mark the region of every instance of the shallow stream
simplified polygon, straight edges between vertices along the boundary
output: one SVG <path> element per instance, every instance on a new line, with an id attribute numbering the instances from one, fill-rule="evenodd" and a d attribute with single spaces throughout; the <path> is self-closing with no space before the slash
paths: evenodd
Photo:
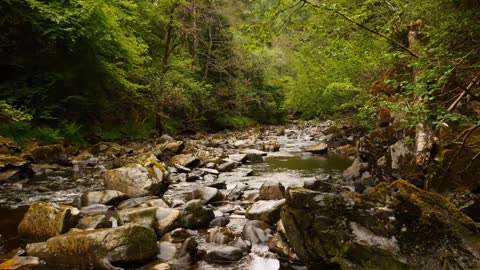
<path id="1" fill-rule="evenodd" d="M 16 229 L 29 205 L 33 202 L 39 200 L 61 203 L 72 203 L 76 197 L 86 191 L 102 189 L 100 173 L 102 166 L 75 171 L 71 168 L 54 166 L 31 178 L 17 183 L 0 185 L 0 261 L 11 255 L 12 250 L 21 247 L 24 243 L 18 238 Z M 280 182 L 285 186 L 302 186 L 305 179 L 313 178 L 321 174 L 330 174 L 334 179 L 339 177 L 342 171 L 351 165 L 351 161 L 347 158 L 335 155 L 318 156 L 303 152 L 302 147 L 316 143 L 310 140 L 283 137 L 272 137 L 281 144 L 280 152 L 268 153 L 264 163 L 243 166 L 231 172 L 220 174 L 219 179 L 225 181 L 228 189 L 232 189 L 239 183 L 247 184 L 250 188 L 245 192 L 255 192 L 265 181 L 272 180 Z M 204 261 L 200 261 L 195 265 L 191 265 L 191 269 L 200 269 L 204 270 L 217 269 L 252 269 L 265 270 L 288 269 L 300 269 L 304 267 L 281 262 L 275 254 L 269 252 L 267 245 L 254 245 L 250 254 L 237 263 L 230 265 L 221 265 L 209 264 Z M 164 197 L 168 200 L 188 193 L 196 183 L 181 182 L 172 185 Z M 241 209 L 230 216 L 231 221 L 228 226 L 237 234 L 241 233 L 243 225 L 248 221 L 242 214 Z M 201 249 L 210 250 L 213 246 L 205 241 L 206 230 L 198 230 L 194 235 Z M 244 210 L 248 205 L 240 201 L 233 201 L 219 207 L 237 207 Z M 33 269 L 75 269 L 70 266 L 66 267 L 47 265 Z M 127 266 L 128 269 L 149 270 L 153 263 L 142 266 Z"/>

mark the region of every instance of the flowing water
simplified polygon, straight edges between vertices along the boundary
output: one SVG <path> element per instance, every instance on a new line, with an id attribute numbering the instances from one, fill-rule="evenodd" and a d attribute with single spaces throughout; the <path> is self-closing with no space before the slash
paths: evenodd
<path id="1" fill-rule="evenodd" d="M 0 187 L 0 260 L 6 257 L 8 253 L 24 244 L 17 235 L 16 229 L 29 205 L 34 201 L 40 200 L 64 203 L 70 203 L 83 192 L 102 188 L 101 180 L 98 168 L 83 169 L 78 173 L 69 168 L 58 168 L 54 170 L 45 170 L 31 179 L 12 184 L 5 184 Z M 342 171 L 352 164 L 348 158 L 335 155 L 317 156 L 303 152 L 301 148 L 315 143 L 309 140 L 283 137 L 273 137 L 282 144 L 279 152 L 271 153 L 267 156 L 264 163 L 243 166 L 229 173 L 223 173 L 218 177 L 227 184 L 227 189 L 232 189 L 239 183 L 246 184 L 251 188 L 244 193 L 255 192 L 265 181 L 272 180 L 277 181 L 286 186 L 303 186 L 303 181 L 321 174 L 328 174 L 335 178 L 340 177 Z M 269 252 L 267 245 L 253 245 L 251 253 L 238 262 L 232 265 L 219 265 L 211 264 L 201 261 L 190 267 L 194 269 L 210 270 L 217 269 L 252 269 L 265 270 L 288 269 L 300 269 L 304 267 L 289 264 L 279 260 L 277 255 Z M 164 196 L 167 199 L 177 198 L 190 192 L 194 183 L 181 182 L 172 185 L 169 190 Z M 236 234 L 240 234 L 247 220 L 241 213 L 230 216 L 231 221 L 228 225 Z M 210 250 L 215 244 L 206 243 L 205 239 L 206 231 L 200 230 L 194 235 L 201 249 Z M 142 266 L 129 266 L 128 269 L 148 270 L 153 263 Z M 75 269 L 73 268 L 48 265 L 37 269 Z M 235 207 L 234 202 L 220 207 Z"/>

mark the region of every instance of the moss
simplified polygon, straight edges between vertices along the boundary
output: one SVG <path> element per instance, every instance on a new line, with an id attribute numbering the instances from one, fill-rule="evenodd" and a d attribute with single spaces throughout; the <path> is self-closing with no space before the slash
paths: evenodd
<path id="1" fill-rule="evenodd" d="M 19 167 L 27 164 L 29 162 L 19 157 L 13 156 L 4 156 L 0 155 L 0 169 L 8 167 Z"/>

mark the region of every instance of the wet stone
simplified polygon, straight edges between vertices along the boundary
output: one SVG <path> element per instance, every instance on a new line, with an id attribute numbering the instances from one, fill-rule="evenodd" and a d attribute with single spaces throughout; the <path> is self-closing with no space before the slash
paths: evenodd
<path id="1" fill-rule="evenodd" d="M 95 204 L 113 205 L 126 199 L 128 199 L 127 195 L 119 191 L 113 190 L 104 190 L 102 191 L 93 191 L 82 194 L 81 199 L 81 205 L 84 206 Z"/>
<path id="2" fill-rule="evenodd" d="M 30 239 L 39 241 L 48 239 L 49 238 L 66 232 L 71 228 L 75 226 L 79 218 L 79 210 L 76 208 L 68 206 L 61 206 L 54 204 L 43 202 L 36 202 L 31 205 L 18 227 L 18 233 L 22 236 Z"/>
<path id="3" fill-rule="evenodd" d="M 252 221 L 250 221 L 245 224 L 243 228 L 242 236 L 244 240 L 248 240 L 251 243 L 265 243 L 270 235 L 271 230 L 270 225 L 264 222 L 256 220 Z"/>
<path id="4" fill-rule="evenodd" d="M 280 200 L 284 198 L 285 190 L 285 188 L 281 183 L 273 181 L 268 181 L 263 183 L 259 190 L 259 196 L 260 200 Z"/>
<path id="5" fill-rule="evenodd" d="M 280 212 L 281 208 L 285 203 L 285 199 L 280 200 L 261 200 L 256 202 L 248 209 L 246 213 L 246 217 L 251 220 L 260 220 L 270 224 L 276 223 L 280 218 Z"/>
<path id="6" fill-rule="evenodd" d="M 94 215 L 105 214 L 109 211 L 111 207 L 101 204 L 93 204 L 88 206 L 80 208 L 80 213 L 83 215 L 91 216 Z"/>
<path id="7" fill-rule="evenodd" d="M 235 237 L 234 237 L 233 233 L 229 227 L 216 227 L 208 230 L 207 241 L 207 242 L 212 243 L 221 244 L 219 245 L 227 244 L 232 241 L 233 241 Z"/>
<path id="8" fill-rule="evenodd" d="M 236 163 L 231 161 L 227 161 L 218 166 L 217 169 L 220 172 L 227 172 L 231 171 L 236 167 Z"/>
<path id="9" fill-rule="evenodd" d="M 209 227 L 213 228 L 214 227 L 223 227 L 229 224 L 230 221 L 229 218 L 225 217 L 217 217 L 210 222 Z"/>
<path id="10" fill-rule="evenodd" d="M 228 263 L 238 261 L 243 257 L 243 250 L 239 248 L 230 246 L 223 246 L 209 251 L 205 257 L 206 262 L 219 263 Z"/>
<path id="11" fill-rule="evenodd" d="M 117 207 L 120 210 L 124 209 L 131 208 L 138 206 L 146 202 L 151 200 L 158 199 L 158 197 L 156 196 L 144 196 L 146 197 L 141 197 L 128 199 L 120 203 Z"/>
<path id="12" fill-rule="evenodd" d="M 192 200 L 187 202 L 182 209 L 181 223 L 182 227 L 189 229 L 198 229 L 208 227 L 208 225 L 215 217 L 213 210 L 205 207 L 201 200 Z"/>

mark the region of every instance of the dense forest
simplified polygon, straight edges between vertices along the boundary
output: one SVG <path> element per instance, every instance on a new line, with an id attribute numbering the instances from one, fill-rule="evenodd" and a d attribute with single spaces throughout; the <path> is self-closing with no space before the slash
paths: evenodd
<path id="1" fill-rule="evenodd" d="M 480 269 L 480 0 L 45 0 L 0 0 L 0 215 L 6 217 L 0 224 L 0 269 L 66 269 L 72 265 L 85 269 L 233 269 L 283 269 Z"/>
<path id="2" fill-rule="evenodd" d="M 140 138 L 164 132 L 234 128 L 255 124 L 281 123 L 290 117 L 308 119 L 344 114 L 359 118 L 364 125 L 371 125 L 378 106 L 403 114 L 402 120 L 411 125 L 425 120 L 431 125 L 473 123 L 477 121 L 472 113 L 477 97 L 470 94 L 450 109 L 452 102 L 475 78 L 477 70 L 479 28 L 478 1 L 338 1 L 331 3 L 316 1 L 127 1 L 70 1 L 8 0 L 1 3 L 1 63 L 0 98 L 2 123 L 0 134 L 17 137 L 29 137 L 54 141 L 62 138 L 79 143 L 86 134 L 92 139 Z"/>

